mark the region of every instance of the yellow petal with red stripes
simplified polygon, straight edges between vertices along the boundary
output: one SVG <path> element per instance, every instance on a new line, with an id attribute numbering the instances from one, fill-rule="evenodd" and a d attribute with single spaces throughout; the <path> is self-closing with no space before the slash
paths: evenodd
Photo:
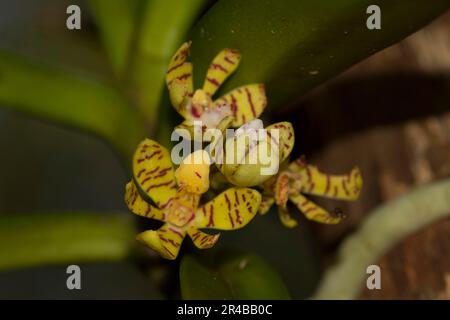
<path id="1" fill-rule="evenodd" d="M 170 157 L 169 151 L 153 140 L 147 139 L 140 143 L 133 157 L 133 177 L 136 184 L 141 191 L 146 193 L 157 205 L 160 208 L 166 204 L 170 199 L 174 197 L 177 191 L 177 187 Z"/>
<path id="2" fill-rule="evenodd" d="M 217 107 L 221 105 L 226 104 L 230 106 L 234 120 L 231 125 L 234 127 L 240 126 L 260 116 L 264 110 L 267 104 L 267 100 L 263 84 L 250 84 L 235 89 L 214 101 L 214 105 Z"/>
<path id="3" fill-rule="evenodd" d="M 297 221 L 291 217 L 287 209 L 280 206 L 278 206 L 278 214 L 281 222 L 285 227 L 290 228 L 297 226 Z"/>
<path id="4" fill-rule="evenodd" d="M 344 215 L 339 212 L 335 212 L 331 213 L 320 207 L 302 195 L 300 193 L 299 195 L 291 196 L 290 199 L 297 207 L 306 217 L 307 219 L 321 223 L 328 224 L 336 224 L 342 221 Z"/>
<path id="5" fill-rule="evenodd" d="M 263 215 L 267 213 L 275 202 L 275 200 L 273 196 L 264 196 L 263 194 L 262 198 L 261 203 L 258 210 L 259 214 Z"/>
<path id="6" fill-rule="evenodd" d="M 169 97 L 172 105 L 179 114 L 184 118 L 188 118 L 190 115 L 188 108 L 190 101 L 187 99 L 191 96 L 193 89 L 192 81 L 188 82 L 181 79 L 175 79 L 168 85 L 169 93 Z"/>
<path id="7" fill-rule="evenodd" d="M 137 235 L 136 239 L 140 242 L 159 253 L 162 257 L 166 259 L 173 260 L 177 257 L 182 243 L 184 239 L 186 232 L 183 228 L 176 228 L 176 227 L 166 223 L 159 229 L 155 231 L 151 230 L 145 231 Z"/>
<path id="8" fill-rule="evenodd" d="M 201 122 L 197 121 L 194 121 L 189 119 L 184 121 L 180 124 L 174 128 L 174 130 L 178 135 L 184 139 L 194 141 L 203 141 L 202 138 L 204 139 L 204 133 L 206 129 L 206 127 L 200 125 Z"/>
<path id="9" fill-rule="evenodd" d="M 301 161 L 295 161 L 290 165 L 289 169 L 298 173 L 301 181 L 301 192 L 303 193 L 317 195 L 335 199 L 346 200 L 355 200 L 359 197 L 362 187 L 363 182 L 362 180 L 361 173 L 358 167 L 353 168 L 347 175 L 335 175 L 325 174 L 319 171 L 319 169 L 315 166 L 305 164 Z"/>
<path id="10" fill-rule="evenodd" d="M 275 200 L 277 205 L 286 208 L 287 203 L 289 194 L 289 174 L 285 172 L 282 172 L 277 175 L 277 177 L 274 189 Z"/>
<path id="11" fill-rule="evenodd" d="M 195 218 L 195 212 L 198 206 L 200 198 L 200 194 L 191 193 L 184 190 L 180 190 L 176 195 L 176 196 L 169 201 L 168 205 L 163 208 L 165 215 L 165 221 L 170 223 L 178 227 L 184 227 Z"/>
<path id="12" fill-rule="evenodd" d="M 266 128 L 268 135 L 273 146 L 278 147 L 277 150 L 279 154 L 279 161 L 280 163 L 287 159 L 291 152 L 293 148 L 295 140 L 293 125 L 289 122 L 279 122 L 269 126 Z"/>
<path id="13" fill-rule="evenodd" d="M 261 202 L 261 195 L 255 190 L 248 188 L 230 188 L 219 195 L 198 209 L 197 208 L 194 224 L 197 228 L 205 228 L 225 230 L 233 230 L 241 228 L 251 221 L 257 212 L 258 209 Z"/>
<path id="14" fill-rule="evenodd" d="M 186 61 L 188 57 L 191 42 L 185 42 L 178 50 L 172 58 L 167 70 L 166 77 L 166 81 L 169 91 L 172 105 L 184 116 L 185 112 L 182 104 L 185 98 L 192 95 L 193 91 L 193 78 L 192 80 L 193 69 L 192 64 Z"/>
<path id="15" fill-rule="evenodd" d="M 241 56 L 236 50 L 228 49 L 224 49 L 214 58 L 208 69 L 203 86 L 203 90 L 211 96 L 215 93 L 224 81 L 235 71 L 239 64 Z"/>
<path id="16" fill-rule="evenodd" d="M 188 230 L 188 234 L 191 238 L 195 246 L 200 249 L 207 249 L 212 247 L 218 240 L 221 234 L 217 234 L 211 235 L 201 231 L 195 228 L 189 228 Z"/>
<path id="17" fill-rule="evenodd" d="M 180 188 L 181 189 L 191 193 L 202 194 L 206 192 L 209 188 L 209 176 L 210 166 L 211 162 L 208 153 L 204 150 L 199 150 L 192 153 L 185 158 L 175 173 L 176 179 Z"/>
<path id="18" fill-rule="evenodd" d="M 187 41 L 182 44 L 175 54 L 174 54 L 169 63 L 168 70 L 167 69 L 168 73 L 170 70 L 175 68 L 183 63 L 187 60 L 192 42 L 191 41 Z"/>
<path id="19" fill-rule="evenodd" d="M 164 215 L 162 211 L 155 207 L 150 204 L 141 197 L 135 185 L 133 180 L 126 185 L 125 202 L 130 211 L 131 211 L 137 215 L 157 220 L 164 221 Z"/>

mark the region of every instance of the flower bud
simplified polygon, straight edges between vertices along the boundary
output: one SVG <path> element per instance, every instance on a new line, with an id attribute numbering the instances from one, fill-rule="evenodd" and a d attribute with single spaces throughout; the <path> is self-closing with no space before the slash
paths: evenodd
<path id="1" fill-rule="evenodd" d="M 261 120 L 256 119 L 239 128 L 232 137 L 228 138 L 226 142 L 223 154 L 216 158 L 217 165 L 228 181 L 238 186 L 244 186 L 246 187 L 258 185 L 262 183 L 272 176 L 278 173 L 279 164 L 287 158 L 293 148 L 294 140 L 294 135 L 292 125 L 288 122 L 282 122 L 274 124 L 264 129 Z"/>

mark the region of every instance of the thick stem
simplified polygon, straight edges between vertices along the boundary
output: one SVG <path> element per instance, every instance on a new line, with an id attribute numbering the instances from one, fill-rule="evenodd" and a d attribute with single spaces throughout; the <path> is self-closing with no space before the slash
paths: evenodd
<path id="1" fill-rule="evenodd" d="M 369 265 L 373 264 L 400 240 L 435 221 L 450 215 L 450 179 L 417 189 L 408 194 L 379 207 L 367 218 L 357 232 L 347 238 L 339 249 L 336 264 L 327 270 L 319 287 L 312 299 L 351 299 L 356 297 L 364 284 L 364 280 L 367 279 L 366 269 Z"/>
<path id="2" fill-rule="evenodd" d="M 96 22 L 99 28 L 100 35 L 114 73 L 120 78 L 123 74 L 127 66 L 133 38 L 137 23 L 138 18 L 139 0 L 90 0 L 90 5 L 95 17 Z"/>

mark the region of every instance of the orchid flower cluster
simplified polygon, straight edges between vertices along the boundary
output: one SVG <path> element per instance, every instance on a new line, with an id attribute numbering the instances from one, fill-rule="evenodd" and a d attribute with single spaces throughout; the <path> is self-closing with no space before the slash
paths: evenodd
<path id="1" fill-rule="evenodd" d="M 221 85 L 238 67 L 241 57 L 237 50 L 225 49 L 215 57 L 210 65 L 202 89 L 193 90 L 193 65 L 187 61 L 191 42 L 185 42 L 170 61 L 166 75 L 166 81 L 172 105 L 185 120 L 173 130 L 183 136 L 201 136 L 202 143 L 209 142 L 220 149 L 213 152 L 202 148 L 187 155 L 176 169 L 167 149 L 155 141 L 146 139 L 138 145 L 132 161 L 132 179 L 126 186 L 125 201 L 129 209 L 137 215 L 164 222 L 158 230 L 148 230 L 137 235 L 137 240 L 159 253 L 161 257 L 172 260 L 177 258 L 183 239 L 188 235 L 198 249 L 211 248 L 217 241 L 220 235 L 216 230 L 234 230 L 244 227 L 259 213 L 265 215 L 273 204 L 277 204 L 280 221 L 287 227 L 294 227 L 298 223 L 289 214 L 287 204 L 289 199 L 309 219 L 320 223 L 335 224 L 341 221 L 344 216 L 339 212 L 329 212 L 306 198 L 304 194 L 316 195 L 343 200 L 354 200 L 358 198 L 362 185 L 361 173 L 356 167 L 347 175 L 338 176 L 321 173 L 317 167 L 307 164 L 302 157 L 289 164 L 288 159 L 294 145 L 294 130 L 290 122 L 280 122 L 265 127 L 259 118 L 268 103 L 263 84 L 250 84 L 239 87 L 214 100 L 213 97 Z M 227 140 L 226 145 L 213 139 L 205 139 L 202 133 L 209 129 L 215 129 L 223 132 L 230 128 L 239 128 Z M 276 170 L 267 170 L 267 162 L 263 162 L 258 152 L 262 147 L 272 160 L 276 160 Z M 226 187 L 220 193 L 209 185 L 218 185 L 217 181 L 225 182 Z M 204 202 L 206 192 L 211 189 L 219 194 Z M 265 132 L 263 136 L 251 135 L 257 130 Z M 234 161 L 224 161 L 231 154 Z"/>

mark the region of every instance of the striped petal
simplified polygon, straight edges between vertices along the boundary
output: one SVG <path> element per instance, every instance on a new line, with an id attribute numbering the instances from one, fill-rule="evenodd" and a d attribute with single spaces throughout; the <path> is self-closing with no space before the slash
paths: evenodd
<path id="1" fill-rule="evenodd" d="M 290 228 L 296 227 L 298 223 L 297 222 L 296 220 L 291 217 L 287 209 L 280 206 L 278 206 L 278 214 L 281 222 L 285 227 Z"/>
<path id="2" fill-rule="evenodd" d="M 258 210 L 259 214 L 263 215 L 267 213 L 275 202 L 275 200 L 273 196 L 267 196 L 263 195 L 262 198 L 261 203 Z"/>
<path id="3" fill-rule="evenodd" d="M 192 153 L 186 157 L 178 168 L 175 173 L 176 179 L 180 188 L 190 193 L 198 194 L 202 194 L 206 192 L 209 188 L 209 176 L 210 166 L 211 162 L 208 153 L 204 150 L 199 150 Z"/>
<path id="4" fill-rule="evenodd" d="M 278 122 L 267 127 L 266 129 L 273 145 L 278 146 L 278 148 L 280 163 L 287 159 L 293 148 L 295 140 L 294 131 L 291 122 Z"/>
<path id="5" fill-rule="evenodd" d="M 289 176 L 286 172 L 282 172 L 277 175 L 276 183 L 275 184 L 274 191 L 276 203 L 279 206 L 286 208 L 289 192 Z"/>
<path id="6" fill-rule="evenodd" d="M 230 188 L 217 196 L 197 210 L 196 215 L 196 219 L 193 224 L 198 228 L 205 228 L 225 230 L 233 230 L 238 229 L 246 225 L 255 216 L 261 201 L 261 195 L 255 190 L 247 188 Z"/>
<path id="7" fill-rule="evenodd" d="M 181 228 L 185 226 L 195 218 L 195 211 L 198 205 L 200 199 L 200 195 L 188 192 L 185 190 L 180 190 L 175 197 L 170 200 L 167 205 L 162 208 L 165 213 L 165 221 L 173 225 Z"/>
<path id="8" fill-rule="evenodd" d="M 344 217 L 341 213 L 337 212 L 331 213 L 320 207 L 302 195 L 300 193 L 299 195 L 291 196 L 289 198 L 306 217 L 307 219 L 326 224 L 336 224 L 342 221 Z"/>
<path id="9" fill-rule="evenodd" d="M 210 96 L 214 95 L 214 94 L 225 80 L 235 71 L 239 64 L 241 56 L 237 51 L 230 49 L 224 49 L 214 58 L 208 69 L 204 83 L 203 90 L 207 92 Z"/>
<path id="10" fill-rule="evenodd" d="M 183 228 L 176 228 L 176 227 L 166 223 L 159 229 L 155 231 L 151 230 L 145 231 L 137 235 L 137 240 L 142 243 L 159 253 L 163 258 L 167 259 L 172 260 L 176 259 L 185 236 L 186 232 Z"/>
<path id="11" fill-rule="evenodd" d="M 171 72 L 169 71 L 176 69 L 177 66 L 179 66 L 186 61 L 189 55 L 189 51 L 191 46 L 191 40 L 187 42 L 183 43 L 177 51 L 173 56 L 168 66 L 167 74 Z"/>
<path id="12" fill-rule="evenodd" d="M 220 236 L 220 234 L 218 234 L 210 235 L 199 230 L 195 228 L 188 228 L 188 233 L 192 240 L 195 246 L 200 249 L 207 249 L 212 247 L 216 243 Z"/>
<path id="13" fill-rule="evenodd" d="M 140 195 L 133 180 L 126 185 L 125 202 L 130 211 L 140 216 L 154 219 L 164 221 L 164 213 L 144 200 Z"/>
<path id="14" fill-rule="evenodd" d="M 190 84 L 181 79 L 176 79 L 168 85 L 169 93 L 170 100 L 172 105 L 175 109 L 182 117 L 187 118 L 191 115 L 188 107 L 189 105 L 189 100 L 185 98 L 189 98 L 192 94 L 193 89 L 192 80 Z M 189 67 L 192 69 L 192 66 Z"/>
<path id="15" fill-rule="evenodd" d="M 362 180 L 361 173 L 358 167 L 353 168 L 349 174 L 345 175 L 332 175 L 321 173 L 316 166 L 308 165 L 301 161 L 292 162 L 289 168 L 290 170 L 298 173 L 301 181 L 301 192 L 303 193 L 317 195 L 335 199 L 346 200 L 355 200 L 359 197 L 363 182 Z"/>
<path id="16" fill-rule="evenodd" d="M 153 140 L 147 139 L 140 143 L 133 157 L 133 177 L 137 187 L 147 194 L 160 208 L 166 204 L 169 200 L 175 196 L 177 188 L 169 152 L 163 147 Z"/>
<path id="17" fill-rule="evenodd" d="M 184 121 L 180 124 L 174 128 L 174 130 L 178 135 L 184 139 L 194 141 L 202 141 L 203 135 L 207 127 L 199 125 L 200 123 L 190 119 Z"/>
<path id="18" fill-rule="evenodd" d="M 166 83 L 169 90 L 171 102 L 175 109 L 184 117 L 185 111 L 182 105 L 185 98 L 193 94 L 193 78 L 192 80 L 193 69 L 192 64 L 185 61 L 188 58 L 191 42 L 185 42 L 178 50 L 172 58 L 167 70 L 166 77 Z"/>
<path id="19" fill-rule="evenodd" d="M 216 107 L 226 104 L 230 106 L 234 119 L 231 126 L 235 127 L 240 126 L 252 120 L 257 118 L 261 115 L 267 104 L 267 100 L 265 92 L 264 85 L 260 84 L 249 84 L 251 85 L 246 85 L 233 90 L 213 102 Z"/>

